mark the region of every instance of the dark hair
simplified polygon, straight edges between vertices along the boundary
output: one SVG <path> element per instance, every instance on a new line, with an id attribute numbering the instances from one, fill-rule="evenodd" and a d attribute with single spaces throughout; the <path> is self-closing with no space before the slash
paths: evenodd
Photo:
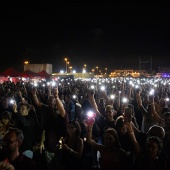
<path id="1" fill-rule="evenodd" d="M 1 119 L 6 118 L 10 120 L 12 119 L 12 114 L 10 112 L 6 111 L 4 111 L 1 116 Z"/>
<path id="2" fill-rule="evenodd" d="M 6 133 L 13 132 L 15 132 L 16 136 L 19 141 L 23 141 L 24 137 L 23 133 L 21 129 L 17 128 L 10 127 Z"/>
<path id="3" fill-rule="evenodd" d="M 124 117 L 123 116 L 119 116 L 119 118 L 118 116 L 115 122 L 115 126 L 118 127 L 123 127 L 125 123 L 124 122 Z"/>
<path id="4" fill-rule="evenodd" d="M 78 121 L 72 120 L 73 121 L 69 121 L 68 124 L 72 124 L 76 129 L 76 135 L 78 138 L 81 134 L 81 127 Z"/>
<path id="5" fill-rule="evenodd" d="M 31 109 L 31 107 L 28 103 L 20 102 L 19 105 L 19 107 L 26 106 L 28 108 L 26 109 Z"/>
<path id="6" fill-rule="evenodd" d="M 118 137 L 117 131 L 113 128 L 109 128 L 105 130 L 103 137 L 107 134 L 111 134 L 115 139 L 115 146 L 119 148 L 120 148 L 119 135 Z"/>
<path id="7" fill-rule="evenodd" d="M 92 103 L 91 105 L 90 101 L 86 99 L 86 100 L 83 101 L 82 106 L 82 110 L 85 112 L 89 110 L 93 110 Z"/>
<path id="8" fill-rule="evenodd" d="M 160 151 L 161 151 L 163 147 L 163 143 L 161 139 L 159 137 L 155 136 L 150 136 L 152 137 L 148 137 L 146 141 L 146 148 L 147 148 L 150 141 L 152 141 L 157 144 Z"/>
<path id="9" fill-rule="evenodd" d="M 165 111 L 162 117 L 165 118 L 169 117 L 170 115 L 170 111 L 167 111 L 166 113 Z"/>

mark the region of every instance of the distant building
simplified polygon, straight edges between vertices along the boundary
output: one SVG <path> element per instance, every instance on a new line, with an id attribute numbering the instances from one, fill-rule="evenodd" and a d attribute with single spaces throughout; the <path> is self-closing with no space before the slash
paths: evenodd
<path id="1" fill-rule="evenodd" d="M 36 73 L 40 72 L 44 70 L 45 71 L 49 74 L 52 74 L 52 64 L 25 64 L 24 67 L 24 71 L 29 70 L 30 70 Z"/>

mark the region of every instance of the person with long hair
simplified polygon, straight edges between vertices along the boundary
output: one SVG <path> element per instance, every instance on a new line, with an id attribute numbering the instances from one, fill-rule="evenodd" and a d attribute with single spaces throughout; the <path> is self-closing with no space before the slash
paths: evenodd
<path id="1" fill-rule="evenodd" d="M 72 120 L 74 121 L 69 121 L 67 125 L 67 136 L 64 138 L 61 137 L 57 146 L 55 155 L 50 167 L 51 169 L 60 170 L 60 169 L 65 170 L 72 169 L 77 170 L 81 168 L 81 160 L 83 152 L 84 146 L 83 140 L 80 136 L 81 134 L 81 129 L 80 125 L 78 121 Z"/>

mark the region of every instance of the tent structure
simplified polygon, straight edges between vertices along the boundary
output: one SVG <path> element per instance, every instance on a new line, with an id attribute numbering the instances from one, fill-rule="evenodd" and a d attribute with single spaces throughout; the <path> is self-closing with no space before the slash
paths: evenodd
<path id="1" fill-rule="evenodd" d="M 24 71 L 23 74 L 25 74 L 30 78 L 39 77 L 38 73 L 36 73 L 28 69 Z"/>
<path id="2" fill-rule="evenodd" d="M 3 77 L 22 77 L 27 78 L 28 76 L 27 75 L 20 72 L 11 67 L 5 70 L 5 71 L 0 73 L 0 76 Z"/>
<path id="3" fill-rule="evenodd" d="M 44 70 L 40 71 L 42 72 L 37 73 L 40 77 L 49 78 L 52 76 L 49 74 Z"/>

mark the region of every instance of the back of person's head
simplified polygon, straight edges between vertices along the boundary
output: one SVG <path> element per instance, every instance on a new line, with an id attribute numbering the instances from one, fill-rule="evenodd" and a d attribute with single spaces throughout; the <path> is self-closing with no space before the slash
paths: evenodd
<path id="1" fill-rule="evenodd" d="M 125 125 L 124 121 L 124 117 L 122 116 L 121 116 L 117 117 L 117 119 L 115 121 L 115 125 L 116 127 L 120 127 L 120 128 L 124 126 Z"/>
<path id="2" fill-rule="evenodd" d="M 165 118 L 170 117 L 170 111 L 169 110 L 165 112 L 164 113 L 162 117 Z"/>
<path id="3" fill-rule="evenodd" d="M 83 101 L 82 104 L 82 109 L 85 113 L 86 112 L 90 110 L 93 110 L 92 104 L 91 104 L 89 100 L 88 101 L 87 99 Z"/>
<path id="4" fill-rule="evenodd" d="M 163 113 L 170 112 L 170 108 L 168 107 L 163 107 L 161 111 L 162 116 L 165 114 Z"/>
<path id="5" fill-rule="evenodd" d="M 123 136 L 127 134 L 127 129 L 125 125 L 124 116 L 121 115 L 120 117 L 119 115 L 115 121 L 115 123 L 116 129 L 119 135 Z"/>
<path id="6" fill-rule="evenodd" d="M 151 137 L 149 136 L 154 136 L 158 137 L 162 140 L 163 140 L 165 136 L 165 132 L 164 128 L 158 125 L 154 125 L 150 127 L 147 133 L 148 136 Z"/>

